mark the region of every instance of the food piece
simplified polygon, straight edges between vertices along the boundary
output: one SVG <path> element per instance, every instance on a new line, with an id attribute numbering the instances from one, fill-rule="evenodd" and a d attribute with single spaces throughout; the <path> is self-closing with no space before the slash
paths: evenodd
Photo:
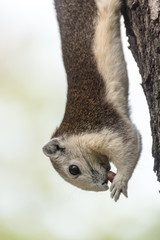
<path id="1" fill-rule="evenodd" d="M 115 173 L 111 171 L 107 171 L 106 175 L 107 173 L 107 179 L 111 182 L 112 182 L 116 174 Z"/>

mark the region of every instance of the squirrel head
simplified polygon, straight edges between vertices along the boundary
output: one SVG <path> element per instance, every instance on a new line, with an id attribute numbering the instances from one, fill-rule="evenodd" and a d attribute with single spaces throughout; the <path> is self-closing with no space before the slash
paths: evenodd
<path id="1" fill-rule="evenodd" d="M 43 148 L 44 154 L 49 157 L 55 170 L 67 181 L 72 184 L 84 190 L 97 191 L 103 191 L 108 190 L 108 182 L 106 172 L 110 169 L 110 165 L 107 157 L 96 152 L 87 145 L 88 144 L 75 136 L 71 137 L 60 137 L 51 139 Z"/>

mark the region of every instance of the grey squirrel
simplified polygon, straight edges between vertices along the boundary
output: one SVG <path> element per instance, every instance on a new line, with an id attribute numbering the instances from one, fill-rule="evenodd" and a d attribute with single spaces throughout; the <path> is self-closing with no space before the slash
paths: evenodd
<path id="1" fill-rule="evenodd" d="M 108 183 L 107 173 L 110 169 L 110 161 L 116 166 L 117 172 L 110 187 L 111 196 L 116 202 L 119 198 L 121 191 L 127 198 L 127 185 L 138 161 L 141 149 L 141 138 L 139 133 L 131 121 L 129 116 L 128 97 L 128 79 L 121 41 L 120 26 L 120 18 L 121 0 L 55 0 L 55 5 L 60 32 L 64 65 L 67 76 L 68 87 L 66 107 L 64 117 L 60 126 L 53 134 L 50 141 L 43 148 L 44 154 L 49 157 L 54 167 L 63 178 L 70 183 L 84 190 L 99 191 L 109 190 Z"/>

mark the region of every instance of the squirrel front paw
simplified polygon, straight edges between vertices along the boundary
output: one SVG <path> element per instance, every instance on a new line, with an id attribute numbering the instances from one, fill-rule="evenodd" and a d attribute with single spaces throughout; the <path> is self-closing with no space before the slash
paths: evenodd
<path id="1" fill-rule="evenodd" d="M 114 178 L 114 179 L 110 187 L 111 197 L 112 198 L 116 201 L 119 199 L 121 193 L 123 193 L 125 197 L 129 197 L 127 195 L 127 184 L 128 182 L 123 175 L 119 174 L 117 174 Z"/>

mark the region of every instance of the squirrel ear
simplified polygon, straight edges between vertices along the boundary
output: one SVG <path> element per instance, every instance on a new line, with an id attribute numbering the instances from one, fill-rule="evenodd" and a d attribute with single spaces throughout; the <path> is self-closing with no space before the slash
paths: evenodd
<path id="1" fill-rule="evenodd" d="M 61 153 L 65 151 L 65 148 L 63 147 L 61 142 L 60 139 L 56 138 L 51 139 L 43 148 L 43 151 L 46 156 L 51 157 L 56 157 L 61 154 Z"/>

